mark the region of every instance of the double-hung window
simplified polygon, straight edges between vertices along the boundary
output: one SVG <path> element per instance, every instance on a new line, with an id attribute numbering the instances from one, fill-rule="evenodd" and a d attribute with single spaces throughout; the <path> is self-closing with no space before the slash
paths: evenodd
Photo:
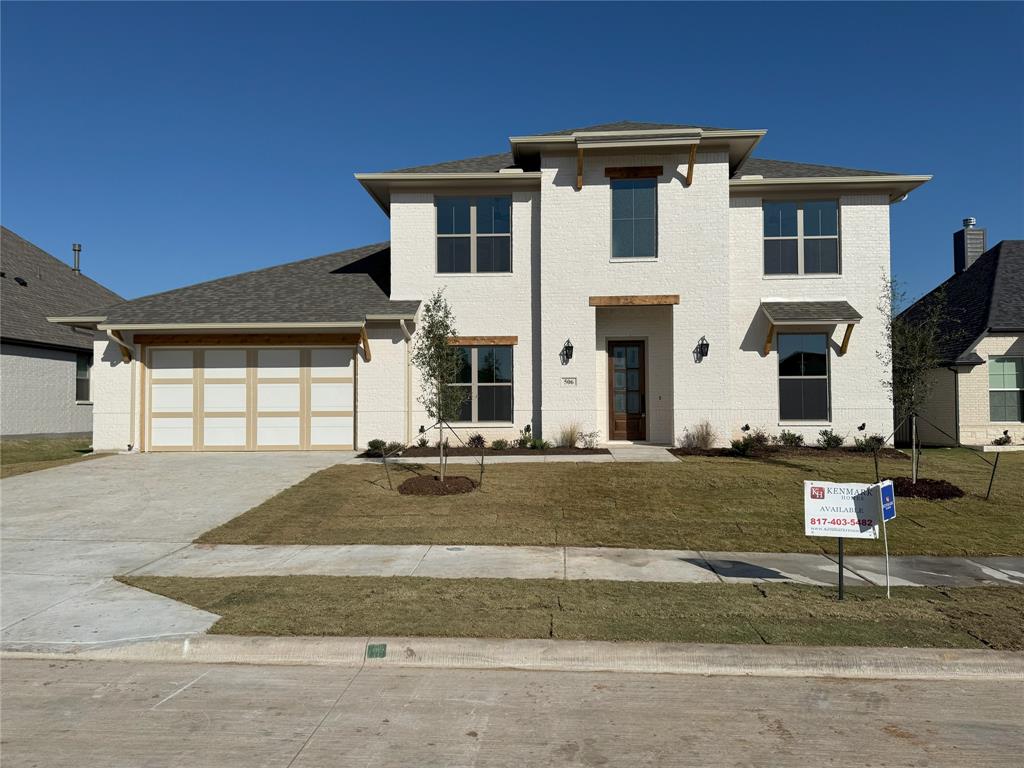
<path id="1" fill-rule="evenodd" d="M 804 421 L 829 422 L 829 378 L 828 337 L 824 334 L 780 334 L 778 338 L 780 414 L 781 421 Z"/>
<path id="2" fill-rule="evenodd" d="M 1024 422 L 1024 357 L 993 357 L 988 360 L 990 420 L 994 422 Z"/>
<path id="3" fill-rule="evenodd" d="M 791 275 L 840 274 L 839 222 L 839 207 L 836 200 L 788 202 L 763 201 L 764 275 Z"/>
<path id="4" fill-rule="evenodd" d="M 78 353 L 76 359 L 76 401 L 83 402 L 89 402 L 91 393 L 90 390 L 90 371 L 92 364 L 92 356 L 87 353 Z"/>
<path id="5" fill-rule="evenodd" d="M 615 179 L 610 182 L 612 197 L 612 258 L 657 258 L 657 178 L 642 178 L 640 179 Z"/>
<path id="6" fill-rule="evenodd" d="M 453 386 L 464 388 L 466 394 L 458 418 L 459 422 L 511 422 L 513 405 L 513 358 L 511 346 L 462 346 L 458 348 L 461 357 L 461 364 Z"/>
<path id="7" fill-rule="evenodd" d="M 476 197 L 436 197 L 436 202 L 437 260 L 436 267 L 438 273 L 460 273 L 511 272 L 511 196 L 480 196 Z"/>

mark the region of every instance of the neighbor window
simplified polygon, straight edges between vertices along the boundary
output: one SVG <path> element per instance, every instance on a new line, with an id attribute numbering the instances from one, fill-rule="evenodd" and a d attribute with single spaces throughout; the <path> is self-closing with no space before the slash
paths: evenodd
<path id="1" fill-rule="evenodd" d="M 764 264 L 764 274 L 769 275 L 838 274 L 840 270 L 838 223 L 839 207 L 837 201 L 776 202 L 768 201 L 763 202 Z"/>
<path id="2" fill-rule="evenodd" d="M 476 197 L 436 197 L 437 225 L 437 273 L 511 272 L 511 196 L 480 196 Z"/>
<path id="3" fill-rule="evenodd" d="M 657 258 L 657 178 L 644 178 L 642 179 L 618 179 L 610 181 L 612 194 L 612 258 Z"/>
<path id="4" fill-rule="evenodd" d="M 827 422 L 829 418 L 829 378 L 828 339 L 825 334 L 778 334 L 780 411 L 780 420 L 785 421 L 804 421 Z"/>
<path id="5" fill-rule="evenodd" d="M 461 365 L 454 386 L 465 388 L 466 396 L 457 420 L 463 422 L 511 422 L 513 397 L 512 372 L 512 346 L 463 346 L 458 348 L 461 356 Z"/>
<path id="6" fill-rule="evenodd" d="M 76 358 L 76 401 L 90 401 L 90 371 L 92 363 L 92 356 L 89 354 L 79 353 Z"/>
<path id="7" fill-rule="evenodd" d="M 1024 357 L 993 357 L 988 360 L 989 382 L 990 419 L 994 422 L 1019 422 L 1024 421 L 1024 373 Z"/>

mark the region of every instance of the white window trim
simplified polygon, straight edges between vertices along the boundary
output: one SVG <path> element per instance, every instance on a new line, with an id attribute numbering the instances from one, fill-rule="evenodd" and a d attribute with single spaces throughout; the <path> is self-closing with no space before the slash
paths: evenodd
<path id="1" fill-rule="evenodd" d="M 453 426 L 474 426 L 478 427 L 493 426 L 511 426 L 514 422 L 515 404 L 514 400 L 515 354 L 514 345 L 484 345 L 484 347 L 466 345 L 470 352 L 471 379 L 470 383 L 459 383 L 448 385 L 455 387 L 462 387 L 470 389 L 471 421 L 458 421 L 452 422 Z M 478 380 L 478 353 L 481 348 L 493 347 L 509 347 L 512 360 L 511 380 L 507 383 L 485 383 L 481 384 Z M 509 387 L 511 391 L 511 414 L 513 418 L 507 421 L 480 421 L 478 415 L 478 391 L 479 387 Z"/>
<path id="2" fill-rule="evenodd" d="M 1018 359 L 1022 361 L 1022 366 L 1024 366 L 1024 356 L 1018 355 L 990 355 L 986 363 L 986 373 L 989 377 L 988 389 L 989 397 L 989 423 L 996 424 L 1019 424 L 1024 423 L 1024 412 L 1021 413 L 1022 418 L 1017 420 L 996 420 L 992 418 L 991 392 L 1020 392 L 1024 391 L 1024 385 L 1017 387 L 1010 388 L 1006 387 L 991 387 L 991 372 L 987 367 L 995 360 Z"/>
<path id="3" fill-rule="evenodd" d="M 798 278 L 805 279 L 842 277 L 843 271 L 842 234 L 842 207 L 839 200 L 834 198 L 821 198 L 804 200 L 774 200 L 762 201 L 762 215 L 761 219 L 762 239 L 761 259 L 762 274 L 765 279 L 789 279 Z M 764 217 L 763 208 L 764 202 L 781 203 L 791 203 L 797 205 L 797 232 L 795 236 L 764 236 Z M 804 206 L 808 203 L 819 203 L 821 202 L 835 202 L 837 209 L 837 234 L 833 236 L 813 236 L 804 234 Z M 764 241 L 784 241 L 797 240 L 798 256 L 797 273 L 767 273 L 764 269 Z M 837 244 L 837 272 L 805 272 L 804 253 L 804 240 L 834 240 Z"/>
<path id="4" fill-rule="evenodd" d="M 780 333 L 776 335 L 777 340 L 787 335 L 819 335 L 825 338 L 826 375 L 783 376 L 779 370 L 782 361 L 779 349 L 782 345 L 777 341 L 776 352 L 778 358 L 776 379 L 779 383 L 778 391 L 779 425 L 804 426 L 829 426 L 832 422 L 831 373 L 831 350 L 828 333 L 808 332 L 796 332 L 792 333 Z M 782 419 L 781 380 L 806 380 L 808 379 L 826 380 L 826 413 L 824 421 L 820 418 L 804 419 Z"/>
<path id="5" fill-rule="evenodd" d="M 513 199 L 511 195 L 434 195 L 435 257 L 434 263 L 435 276 L 482 275 L 510 275 L 514 272 L 512 233 Z M 477 202 L 480 197 L 508 198 L 509 202 L 509 233 L 491 233 L 477 234 Z M 440 199 L 467 198 L 470 204 L 469 215 L 470 233 L 457 233 L 443 234 L 437 231 L 437 204 Z M 509 270 L 501 272 L 490 271 L 484 272 L 477 272 L 477 247 L 478 237 L 494 238 L 505 237 L 509 240 Z M 467 237 L 470 241 L 470 270 L 466 272 L 443 272 L 439 270 L 439 258 L 438 243 L 442 238 L 453 239 Z"/>

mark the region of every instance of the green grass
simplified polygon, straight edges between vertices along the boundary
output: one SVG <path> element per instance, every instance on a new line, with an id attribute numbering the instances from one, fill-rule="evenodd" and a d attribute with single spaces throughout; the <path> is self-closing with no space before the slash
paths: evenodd
<path id="1" fill-rule="evenodd" d="M 103 457 L 110 454 L 91 454 L 91 438 L 54 437 L 27 437 L 25 438 L 6 438 L 0 441 L 0 477 L 7 477 L 85 460 Z"/>
<path id="2" fill-rule="evenodd" d="M 725 643 L 889 646 L 1024 649 L 1024 587 L 933 588 L 895 588 L 889 601 L 881 588 L 853 588 L 841 603 L 831 588 L 784 584 L 747 585 L 493 579 L 437 579 L 410 577 L 281 576 L 213 578 L 153 577 L 122 577 L 121 581 L 223 616 L 210 631 L 218 634 L 292 636 L 417 636 Z"/>
<path id="3" fill-rule="evenodd" d="M 389 490 L 381 465 L 337 465 L 314 475 L 197 539 L 203 544 L 466 544 L 594 546 L 725 551 L 835 552 L 835 539 L 807 538 L 803 529 L 802 482 L 809 479 L 872 483 L 874 474 L 871 456 L 839 452 L 770 460 L 686 457 L 674 463 L 584 463 L 496 464 L 487 468 L 483 486 L 477 493 L 446 497 L 411 497 Z M 1024 454 L 1006 454 L 1001 461 L 992 500 L 983 501 L 990 467 L 967 451 L 928 450 L 921 461 L 921 476 L 947 479 L 961 486 L 969 495 L 961 499 L 940 502 L 898 498 L 897 520 L 888 527 L 891 554 L 964 555 L 1022 555 L 1024 547 Z M 848 554 L 882 554 L 882 541 L 847 540 Z M 882 476 L 909 475 L 910 461 L 882 459 Z M 392 470 L 395 485 L 411 471 L 426 471 L 405 465 Z M 449 465 L 450 472 L 474 475 L 474 466 Z"/>

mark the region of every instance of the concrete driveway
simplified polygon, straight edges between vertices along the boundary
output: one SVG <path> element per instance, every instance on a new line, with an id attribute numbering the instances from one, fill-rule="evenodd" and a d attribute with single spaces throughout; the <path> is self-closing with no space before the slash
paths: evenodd
<path id="1" fill-rule="evenodd" d="M 316 471 L 350 459 L 355 454 L 328 452 L 284 452 L 280 453 L 128 454 L 11 477 L 0 482 L 0 638 L 5 649 L 72 649 L 137 639 L 186 635 L 204 631 L 217 619 L 215 615 L 114 582 L 110 576 L 131 572 L 188 545 L 199 534 L 233 518 Z"/>

